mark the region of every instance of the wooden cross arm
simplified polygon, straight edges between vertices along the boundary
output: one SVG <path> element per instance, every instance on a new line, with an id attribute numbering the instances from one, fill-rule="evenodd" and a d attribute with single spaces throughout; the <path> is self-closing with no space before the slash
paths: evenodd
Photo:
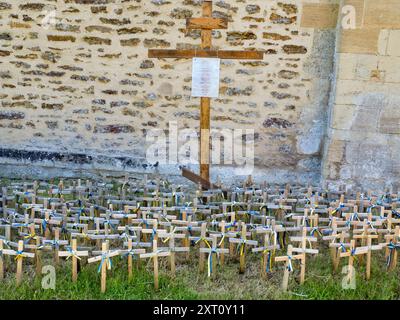
<path id="1" fill-rule="evenodd" d="M 316 242 L 319 240 L 315 237 L 306 237 L 304 238 L 300 236 L 292 236 L 291 238 L 290 236 L 290 241 L 295 242 L 300 242 L 304 240 L 304 239 L 311 242 Z"/>
<path id="2" fill-rule="evenodd" d="M 263 247 L 253 248 L 252 251 L 253 253 L 262 252 L 266 251 L 264 250 L 270 250 L 268 251 L 275 250 L 275 249 L 278 250 L 280 249 L 280 246 L 278 245 L 274 246 L 272 245 L 267 247 Z"/>
<path id="3" fill-rule="evenodd" d="M 151 247 L 152 245 L 152 243 L 148 242 L 133 242 L 132 245 L 134 247 Z M 124 242 L 124 245 L 125 247 L 128 246 L 128 242 Z"/>
<path id="4" fill-rule="evenodd" d="M 167 248 L 172 252 L 178 252 L 176 253 L 183 252 L 188 252 L 190 251 L 190 247 L 175 247 L 173 248 Z"/>
<path id="5" fill-rule="evenodd" d="M 74 251 L 72 255 L 71 252 L 67 251 L 60 251 L 58 254 L 59 257 L 66 257 L 74 255 L 81 257 L 82 256 L 86 257 L 89 256 L 89 252 L 87 251 Z"/>
<path id="6" fill-rule="evenodd" d="M 358 255 L 367 254 L 369 250 L 369 247 L 359 247 L 357 248 L 356 248 L 354 253 L 352 254 L 354 255 Z M 340 253 L 340 257 L 347 257 L 351 256 L 351 251 L 347 251 L 349 252 L 342 252 Z"/>
<path id="7" fill-rule="evenodd" d="M 140 227 L 126 226 L 120 226 L 116 229 L 119 231 L 126 231 L 128 229 L 130 231 L 140 231 L 144 228 Z"/>
<path id="8" fill-rule="evenodd" d="M 186 231 L 188 230 L 188 226 L 184 226 L 186 227 L 176 227 L 176 231 Z M 201 227 L 192 227 L 192 229 L 191 227 L 192 231 L 200 231 L 201 229 Z"/>
<path id="9" fill-rule="evenodd" d="M 293 248 L 293 252 L 302 253 L 314 254 L 318 254 L 319 252 L 319 250 L 315 249 L 307 249 L 297 248 Z"/>
<path id="10" fill-rule="evenodd" d="M 125 250 L 121 250 L 120 253 L 122 255 L 130 253 L 135 254 L 142 254 L 146 253 L 146 250 L 144 249 L 129 249 Z"/>
<path id="11" fill-rule="evenodd" d="M 264 51 L 239 51 L 217 50 L 197 50 L 193 49 L 183 50 L 176 50 L 154 49 L 150 49 L 148 53 L 148 58 L 193 58 L 197 57 L 202 58 L 213 58 L 228 59 L 251 60 L 262 60 L 264 56 Z"/>
<path id="12" fill-rule="evenodd" d="M 335 234 L 337 235 L 324 236 L 323 235 L 322 240 L 326 240 L 324 241 L 330 240 L 334 240 L 340 238 L 341 234 Z M 345 238 L 349 238 L 351 236 L 348 234 L 343 234 L 344 239 Z"/>
<path id="13" fill-rule="evenodd" d="M 91 235 L 88 235 L 91 240 L 115 240 L 120 238 L 121 237 L 117 234 L 103 235 L 95 235 L 89 234 Z"/>
<path id="14" fill-rule="evenodd" d="M 366 235 L 360 234 L 356 234 L 358 235 L 353 235 L 354 240 L 355 239 L 359 239 L 368 238 L 374 239 L 378 238 L 378 235 L 374 234 L 375 235 L 371 234 Z M 355 231 L 354 229 L 353 233 Z"/>
<path id="15" fill-rule="evenodd" d="M 94 262 L 101 261 L 103 257 L 102 255 L 94 257 L 88 259 L 88 263 L 92 263 Z M 109 252 L 107 254 L 107 258 L 110 258 L 120 255 L 120 250 L 115 250 L 117 251 Z"/>
<path id="16" fill-rule="evenodd" d="M 219 18 L 203 17 L 199 17 L 201 18 L 188 18 L 186 21 L 186 28 L 189 29 L 202 29 L 206 30 L 221 29 L 227 29 L 228 24 L 228 20 L 227 19 Z"/>
<path id="17" fill-rule="evenodd" d="M 164 229 L 160 229 L 156 230 L 157 235 L 161 235 L 160 236 L 167 233 L 168 232 Z M 152 229 L 142 229 L 142 233 L 145 234 L 152 234 L 154 230 Z"/>
<path id="18" fill-rule="evenodd" d="M 229 242 L 232 243 L 239 243 L 239 244 L 243 243 L 243 244 L 256 246 L 258 245 L 258 241 L 250 240 L 246 240 L 244 243 L 243 239 L 233 238 L 229 238 Z"/>
<path id="19" fill-rule="evenodd" d="M 115 213 L 111 215 L 112 218 L 117 219 L 121 219 L 126 218 L 133 219 L 137 218 L 137 214 L 125 214 Z"/>
<path id="20" fill-rule="evenodd" d="M 282 256 L 280 257 L 275 257 L 275 262 L 285 262 L 289 260 L 289 257 L 287 256 Z M 299 260 L 304 258 L 302 254 L 298 254 L 300 255 L 295 255 L 291 256 L 291 259 L 294 260 Z"/>
<path id="21" fill-rule="evenodd" d="M 214 252 L 219 254 L 221 253 L 225 254 L 229 254 L 229 249 L 225 249 L 219 248 L 220 249 L 216 249 L 213 253 L 214 253 Z M 200 253 L 211 253 L 212 251 L 212 249 L 208 248 L 200 248 Z"/>
<path id="22" fill-rule="evenodd" d="M 171 252 L 169 251 L 163 251 L 159 252 L 155 252 L 143 254 L 140 254 L 140 258 L 142 259 L 146 258 L 161 257 L 166 257 L 171 255 Z"/>
<path id="23" fill-rule="evenodd" d="M 186 235 L 184 234 L 168 233 L 163 233 L 158 236 L 161 238 L 169 238 L 182 239 L 186 238 Z"/>
<path id="24" fill-rule="evenodd" d="M 2 252 L 3 254 L 8 255 L 16 256 L 18 254 L 17 251 L 5 249 L 3 249 Z M 35 257 L 35 254 L 34 253 L 24 252 L 20 255 L 24 256 L 22 257 L 33 258 Z"/>
<path id="25" fill-rule="evenodd" d="M 147 224 L 151 224 L 153 225 L 157 223 L 159 221 L 156 219 L 134 219 L 133 218 L 132 223 L 142 223 L 146 222 Z"/>

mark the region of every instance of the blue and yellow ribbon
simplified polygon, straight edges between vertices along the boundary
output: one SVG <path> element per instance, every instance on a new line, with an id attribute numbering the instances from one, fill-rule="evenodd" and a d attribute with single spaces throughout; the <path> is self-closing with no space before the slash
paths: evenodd
<path id="1" fill-rule="evenodd" d="M 75 257 L 77 259 L 81 260 L 81 259 L 77 254 L 75 250 L 71 250 L 73 249 L 70 247 L 68 247 L 66 248 L 69 253 L 69 257 L 68 255 L 66 259 L 67 260 L 72 257 Z"/>
<path id="2" fill-rule="evenodd" d="M 110 256 L 109 258 L 108 253 L 106 253 L 102 255 L 101 262 L 98 269 L 98 273 L 100 273 L 102 268 L 103 264 L 106 263 L 108 271 L 109 270 L 111 270 L 112 266 L 112 262 Z"/>
<path id="3" fill-rule="evenodd" d="M 20 251 L 19 249 L 17 252 L 16 250 L 16 255 L 15 260 L 17 261 L 23 258 L 24 256 L 24 251 L 22 250 Z"/>

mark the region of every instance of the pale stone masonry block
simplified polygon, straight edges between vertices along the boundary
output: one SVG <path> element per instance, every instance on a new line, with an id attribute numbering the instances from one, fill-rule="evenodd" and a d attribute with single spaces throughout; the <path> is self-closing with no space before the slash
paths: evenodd
<path id="1" fill-rule="evenodd" d="M 365 5 L 364 26 L 371 28 L 392 29 L 396 29 L 400 28 L 400 0 L 365 0 Z"/>
<path id="2" fill-rule="evenodd" d="M 338 162 L 338 163 L 342 162 L 344 154 L 346 142 L 342 140 L 332 140 L 328 149 L 328 160 L 331 162 Z"/>
<path id="3" fill-rule="evenodd" d="M 380 29 L 375 29 L 357 29 L 343 30 L 341 34 L 339 52 L 344 53 L 378 54 L 378 44 L 380 33 Z"/>
<path id="4" fill-rule="evenodd" d="M 385 83 L 387 83 L 387 87 L 389 90 L 389 88 L 394 86 L 394 91 L 396 85 L 394 84 L 399 84 L 400 82 L 400 57 L 385 56 L 383 57 L 379 57 L 379 68 L 385 71 Z"/>
<path id="5" fill-rule="evenodd" d="M 333 129 L 344 130 L 348 130 L 351 128 L 354 118 L 356 106 L 354 105 L 335 105 L 333 109 L 332 119 L 332 123 L 331 126 Z"/>
<path id="6" fill-rule="evenodd" d="M 367 81 L 371 80 L 374 71 L 378 68 L 379 64 L 379 57 L 374 55 L 360 54 L 347 53 L 339 54 L 338 59 L 340 62 L 337 78 L 344 80 L 360 80 Z"/>
<path id="7" fill-rule="evenodd" d="M 320 3 L 316 4 L 310 3 L 303 3 L 303 12 L 301 21 L 300 26 L 304 28 L 328 29 L 335 28 L 337 24 L 338 18 L 339 6 L 336 4 L 330 4 Z"/>
<path id="8" fill-rule="evenodd" d="M 349 80 L 338 80 L 336 86 L 336 98 L 335 103 L 341 105 L 349 105 L 353 104 L 360 105 L 360 101 L 364 101 L 364 97 L 370 93 L 374 95 L 382 94 L 384 96 L 391 88 L 387 84 L 380 82 L 365 81 Z"/>
<path id="9" fill-rule="evenodd" d="M 388 43 L 387 50 L 387 54 L 391 56 L 396 56 L 400 57 L 400 30 L 390 30 L 389 38 Z"/>
<path id="10" fill-rule="evenodd" d="M 400 111 L 398 108 L 394 108 L 382 114 L 379 120 L 379 131 L 380 133 L 391 134 L 400 134 Z"/>

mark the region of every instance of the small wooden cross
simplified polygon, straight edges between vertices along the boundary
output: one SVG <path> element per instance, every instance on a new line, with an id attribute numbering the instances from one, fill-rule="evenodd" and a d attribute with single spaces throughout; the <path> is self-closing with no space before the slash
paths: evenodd
<path id="1" fill-rule="evenodd" d="M 325 236 L 324 235 L 323 240 L 327 240 L 331 241 L 329 244 L 333 266 L 333 270 L 336 272 L 339 266 L 340 262 L 340 251 L 345 252 L 346 250 L 350 245 L 345 243 L 345 239 L 350 237 L 350 235 L 344 231 L 343 231 L 339 233 L 336 232 L 333 234 L 329 236 Z M 338 244 L 335 240 L 339 240 Z"/>
<path id="2" fill-rule="evenodd" d="M 102 254 L 98 256 L 88 259 L 88 264 L 100 261 L 101 262 L 98 269 L 98 272 L 101 273 L 101 291 L 103 294 L 106 290 L 106 285 L 107 269 L 111 271 L 112 265 L 111 258 L 119 255 L 120 254 L 119 250 L 111 251 L 109 250 L 108 246 L 108 242 L 103 242 L 102 245 Z"/>
<path id="3" fill-rule="evenodd" d="M 212 18 L 212 1 L 204 1 L 202 7 L 202 17 L 198 18 L 189 18 L 186 23 L 187 29 L 201 29 L 201 49 L 177 50 L 167 50 L 151 49 L 148 53 L 149 58 L 193 58 L 197 57 L 208 58 L 233 59 L 238 59 L 243 60 L 247 59 L 254 60 L 262 60 L 265 52 L 257 51 L 234 51 L 212 50 L 212 30 L 219 29 L 227 29 L 228 21 L 222 18 Z M 210 176 L 209 163 L 210 165 L 210 111 L 211 99 L 207 97 L 201 97 L 200 122 L 201 135 L 200 144 L 200 177 L 187 170 L 183 170 L 183 175 L 196 183 L 201 183 L 203 187 L 209 189 L 212 187 L 209 180 Z"/>
<path id="4" fill-rule="evenodd" d="M 43 246 L 50 245 L 51 250 L 52 249 L 54 249 L 54 261 L 57 266 L 59 263 L 59 250 L 60 246 L 69 244 L 67 240 L 60 240 L 60 228 L 55 228 L 54 231 L 54 239 L 52 240 L 43 239 Z"/>
<path id="5" fill-rule="evenodd" d="M 387 264 L 388 270 L 393 270 L 397 265 L 397 260 L 398 252 L 397 252 L 400 248 L 400 227 L 396 225 L 394 232 L 394 234 L 385 235 L 386 245 L 385 256 L 387 259 Z"/>
<path id="6" fill-rule="evenodd" d="M 126 256 L 128 260 L 128 278 L 131 279 L 133 275 L 132 269 L 133 265 L 133 258 L 135 255 L 139 255 L 144 253 L 146 252 L 145 249 L 137 248 L 139 249 L 134 249 L 133 247 L 133 243 L 132 238 L 129 238 L 127 244 L 127 250 L 122 250 L 119 252 L 123 255 L 121 256 Z"/>
<path id="7" fill-rule="evenodd" d="M 251 252 L 262 252 L 261 269 L 261 276 L 265 279 L 268 273 L 271 272 L 275 255 L 275 251 L 281 249 L 277 241 L 277 233 L 272 228 L 268 230 L 268 232 L 264 231 L 265 235 L 264 236 L 264 246 L 260 247 L 253 248 Z M 259 233 L 259 230 L 256 231 Z"/>
<path id="8" fill-rule="evenodd" d="M 240 256 L 239 254 L 240 264 L 239 273 L 244 273 L 246 265 L 245 261 L 247 245 L 256 246 L 258 245 L 258 241 L 250 240 L 247 239 L 247 227 L 246 225 L 243 221 L 241 224 L 241 238 L 230 238 L 229 241 L 231 243 L 236 243 L 240 246 L 239 248 Z"/>
<path id="9" fill-rule="evenodd" d="M 153 240 L 153 252 L 150 253 L 140 254 L 140 258 L 142 259 L 151 258 L 153 259 L 154 273 L 154 286 L 155 290 L 159 290 L 159 281 L 158 262 L 158 258 L 161 257 L 165 257 L 170 256 L 170 252 L 168 251 L 161 251 L 158 249 L 157 240 Z"/>
<path id="10" fill-rule="evenodd" d="M 34 253 L 24 252 L 24 243 L 21 239 L 18 243 L 18 248 L 17 250 L 3 249 L 3 240 L 0 240 L 0 248 L 1 254 L 0 261 L 1 259 L 0 266 L 0 271 L 3 275 L 4 276 L 2 256 L 5 255 L 10 255 L 15 256 L 15 260 L 17 261 L 16 284 L 18 286 L 21 284 L 22 280 L 23 259 L 26 258 L 34 258 L 35 254 Z"/>
<path id="11" fill-rule="evenodd" d="M 61 257 L 66 257 L 66 261 L 67 260 L 71 258 L 72 264 L 72 281 L 75 282 L 77 281 L 78 271 L 78 260 L 81 260 L 81 257 L 86 257 L 89 255 L 88 251 L 78 251 L 77 246 L 77 240 L 72 238 L 71 242 L 71 246 L 67 247 L 67 251 L 58 251 L 58 256 Z"/>
<path id="12" fill-rule="evenodd" d="M 207 253 L 209 254 L 208 259 L 207 266 L 208 264 L 208 277 L 211 277 L 212 273 L 214 276 L 216 273 L 216 268 L 217 256 L 222 253 L 226 254 L 230 253 L 228 249 L 220 248 L 218 248 L 218 237 L 216 234 L 212 234 L 211 237 L 212 238 L 211 245 L 207 242 L 208 246 L 208 248 L 200 248 L 200 252 L 203 253 Z"/>
<path id="13" fill-rule="evenodd" d="M 61 221 L 50 217 L 50 211 L 46 210 L 45 213 L 45 217 L 41 219 L 38 218 L 34 219 L 34 223 L 36 224 L 40 224 L 41 229 L 42 231 L 42 235 L 49 239 L 50 235 L 50 226 L 53 225 L 60 225 L 61 223 Z"/>
<path id="14" fill-rule="evenodd" d="M 293 255 L 293 247 L 292 245 L 288 245 L 287 254 L 286 256 L 275 257 L 275 262 L 285 262 L 285 267 L 282 284 L 282 289 L 283 291 L 287 291 L 289 280 L 289 276 L 292 271 L 293 273 L 293 270 L 292 261 L 296 260 L 300 260 L 302 264 L 304 258 L 304 254 Z"/>
<path id="15" fill-rule="evenodd" d="M 361 247 L 356 247 L 355 244 L 355 239 L 351 240 L 350 245 L 350 247 L 348 251 L 340 253 L 340 257 L 348 257 L 349 259 L 348 265 L 349 267 L 349 272 L 352 272 L 355 257 L 358 256 L 367 255 L 366 275 L 367 281 L 370 277 L 371 257 L 371 251 L 376 250 L 380 250 L 384 247 L 380 244 L 376 245 L 371 245 L 372 238 L 368 238 L 367 241 L 367 246 Z"/>
<path id="16" fill-rule="evenodd" d="M 175 239 L 185 239 L 186 235 L 182 233 L 183 234 L 179 234 L 175 233 L 176 231 L 176 227 L 171 227 L 170 232 L 168 233 L 163 233 L 158 236 L 161 238 L 165 238 L 165 239 L 161 241 L 164 243 L 168 242 L 169 245 L 167 249 L 170 253 L 170 261 L 171 273 L 174 278 L 175 274 L 175 269 L 176 271 L 175 262 L 175 256 L 177 252 L 182 252 L 186 253 L 190 251 L 190 247 L 189 246 L 179 247 L 175 246 Z M 160 250 L 165 250 L 161 248 L 160 248 Z"/>
<path id="17" fill-rule="evenodd" d="M 318 250 L 310 248 L 311 249 L 307 249 L 307 242 L 309 243 L 311 248 L 311 242 L 317 242 L 318 240 L 317 238 L 313 237 L 308 237 L 307 234 L 307 228 L 303 227 L 302 230 L 302 235 L 299 237 L 290 237 L 291 242 L 299 242 L 301 243 L 300 248 L 293 248 L 293 252 L 300 253 L 303 255 L 301 266 L 300 277 L 300 284 L 303 284 L 305 280 L 306 258 L 306 254 L 318 254 L 319 252 Z"/>

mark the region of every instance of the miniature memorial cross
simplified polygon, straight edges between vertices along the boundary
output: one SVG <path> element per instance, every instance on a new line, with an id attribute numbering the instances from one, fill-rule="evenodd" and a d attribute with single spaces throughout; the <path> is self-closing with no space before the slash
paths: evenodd
<path id="1" fill-rule="evenodd" d="M 201 29 L 201 49 L 179 50 L 169 50 L 151 49 L 148 54 L 149 58 L 209 58 L 228 59 L 251 60 L 262 60 L 265 52 L 257 51 L 232 51 L 216 50 L 212 49 L 212 30 L 219 29 L 227 29 L 228 19 L 220 18 L 212 18 L 212 1 L 204 1 L 202 7 L 202 17 L 196 18 L 191 18 L 187 19 L 187 29 Z M 211 94 L 207 97 L 201 97 L 200 120 L 200 128 L 201 132 L 200 137 L 200 177 L 186 169 L 182 170 L 183 175 L 196 183 L 200 182 L 203 188 L 209 189 L 213 187 L 209 180 L 210 176 L 209 164 L 210 162 L 210 116 Z"/>
<path id="2" fill-rule="evenodd" d="M 383 249 L 381 244 L 377 245 L 371 245 L 372 238 L 368 238 L 367 241 L 367 246 L 361 247 L 356 247 L 355 244 L 355 239 L 351 240 L 350 245 L 350 250 L 343 252 L 340 253 L 340 257 L 349 257 L 348 266 L 349 267 L 348 272 L 351 273 L 352 271 L 355 257 L 359 255 L 367 255 L 366 275 L 367 281 L 370 277 L 371 259 L 371 251 L 374 250 L 379 250 Z M 349 274 L 350 279 L 351 278 L 351 274 Z"/>
<path id="3" fill-rule="evenodd" d="M 300 278 L 300 284 L 303 284 L 305 279 L 306 258 L 306 254 L 317 254 L 320 252 L 316 249 L 313 249 L 311 243 L 316 241 L 317 243 L 318 239 L 314 237 L 308 237 L 307 234 L 307 228 L 303 227 L 301 233 L 302 231 L 302 235 L 299 237 L 290 237 L 291 242 L 300 242 L 301 244 L 300 248 L 293 248 L 293 252 L 299 253 L 304 255 L 303 256 L 301 265 Z M 307 241 L 310 245 L 310 247 L 308 250 L 307 247 Z"/>
<path id="4" fill-rule="evenodd" d="M 400 249 L 400 241 L 399 243 L 400 235 L 400 227 L 396 226 L 394 233 L 395 234 L 385 235 L 385 239 L 387 242 L 385 256 L 387 259 L 387 264 L 388 270 L 392 270 L 396 267 L 397 263 L 398 250 Z"/>
<path id="5" fill-rule="evenodd" d="M 293 270 L 292 261 L 297 260 L 303 260 L 304 256 L 303 254 L 296 255 L 292 255 L 293 251 L 293 247 L 292 245 L 288 245 L 287 254 L 286 256 L 275 257 L 275 262 L 285 262 L 285 267 L 282 284 L 282 289 L 283 291 L 287 291 L 290 273 L 294 271 Z"/>
<path id="6" fill-rule="evenodd" d="M 200 251 L 202 253 L 207 253 L 209 254 L 208 259 L 207 266 L 208 264 L 208 277 L 211 277 L 212 274 L 215 275 L 216 265 L 216 259 L 219 254 L 223 253 L 227 254 L 229 253 L 229 249 L 218 248 L 218 244 L 217 239 L 218 241 L 218 235 L 214 234 L 210 236 L 212 237 L 211 246 L 207 241 L 208 248 L 201 248 Z"/>
<path id="7" fill-rule="evenodd" d="M 239 245 L 240 259 L 240 264 L 239 273 L 244 273 L 246 264 L 245 261 L 246 251 L 247 245 L 257 246 L 258 245 L 258 241 L 250 240 L 247 239 L 247 228 L 246 224 L 242 221 L 241 228 L 241 238 L 230 238 L 229 241 L 231 243 L 236 243 Z"/>
<path id="8" fill-rule="evenodd" d="M 265 279 L 267 275 L 272 269 L 273 263 L 276 250 L 280 250 L 280 246 L 277 243 L 277 234 L 273 228 L 268 229 L 259 231 L 257 228 L 257 233 L 265 233 L 264 238 L 264 247 L 257 247 L 252 249 L 252 252 L 262 252 L 261 267 L 261 276 Z"/>
<path id="9" fill-rule="evenodd" d="M 66 257 L 67 261 L 70 257 L 72 261 L 72 281 L 75 282 L 77 281 L 78 261 L 82 259 L 80 258 L 84 256 L 86 257 L 89 255 L 88 251 L 78 251 L 77 248 L 77 240 L 72 238 L 71 243 L 71 247 L 67 247 L 67 251 L 59 251 L 58 254 L 59 257 Z"/>
<path id="10" fill-rule="evenodd" d="M 154 274 L 154 286 L 155 290 L 158 290 L 159 286 L 158 267 L 158 257 L 165 257 L 170 256 L 170 252 L 168 251 L 162 251 L 158 249 L 157 240 L 153 240 L 153 252 L 150 253 L 140 254 L 140 258 L 142 259 L 149 258 L 153 258 Z"/>
<path id="11" fill-rule="evenodd" d="M 101 291 L 103 294 L 106 290 L 106 269 L 111 270 L 112 266 L 111 258 L 119 255 L 120 254 L 119 250 L 111 251 L 108 248 L 108 242 L 103 242 L 102 245 L 102 255 L 98 256 L 88 259 L 88 263 L 92 263 L 94 262 L 101 261 L 100 266 L 99 264 L 98 272 L 101 273 Z"/>
<path id="12" fill-rule="evenodd" d="M 3 240 L 0 240 L 0 253 L 1 251 L 0 258 L 1 262 L 0 263 L 0 269 L 3 269 L 2 262 L 2 256 L 5 255 L 10 255 L 15 256 L 15 260 L 17 261 L 16 282 L 17 287 L 21 284 L 22 280 L 22 278 L 23 258 L 34 258 L 35 254 L 34 253 L 24 252 L 24 243 L 21 239 L 18 243 L 18 247 L 17 251 L 13 250 L 6 249 L 2 249 L 3 245 Z M 0 271 L 1 275 L 2 271 Z"/>
<path id="13" fill-rule="evenodd" d="M 190 251 L 190 247 L 189 246 L 179 247 L 175 246 L 175 239 L 185 239 L 186 235 L 183 233 L 179 234 L 175 233 L 176 229 L 176 227 L 171 227 L 170 232 L 168 233 L 164 233 L 160 234 L 160 238 L 166 238 L 161 241 L 164 243 L 168 242 L 169 246 L 166 249 L 170 251 L 170 260 L 171 272 L 172 276 L 175 276 L 175 269 L 176 271 L 175 262 L 175 256 L 177 252 L 184 252 L 186 253 Z M 161 251 L 164 248 L 160 248 Z"/>
<path id="14" fill-rule="evenodd" d="M 131 238 L 129 238 L 127 244 L 127 250 L 121 250 L 121 253 L 122 255 L 127 257 L 128 261 L 128 278 L 131 279 L 133 275 L 132 270 L 133 263 L 133 259 L 134 255 L 137 255 L 142 254 L 146 252 L 145 249 L 134 249 L 133 247 L 133 243 Z"/>

